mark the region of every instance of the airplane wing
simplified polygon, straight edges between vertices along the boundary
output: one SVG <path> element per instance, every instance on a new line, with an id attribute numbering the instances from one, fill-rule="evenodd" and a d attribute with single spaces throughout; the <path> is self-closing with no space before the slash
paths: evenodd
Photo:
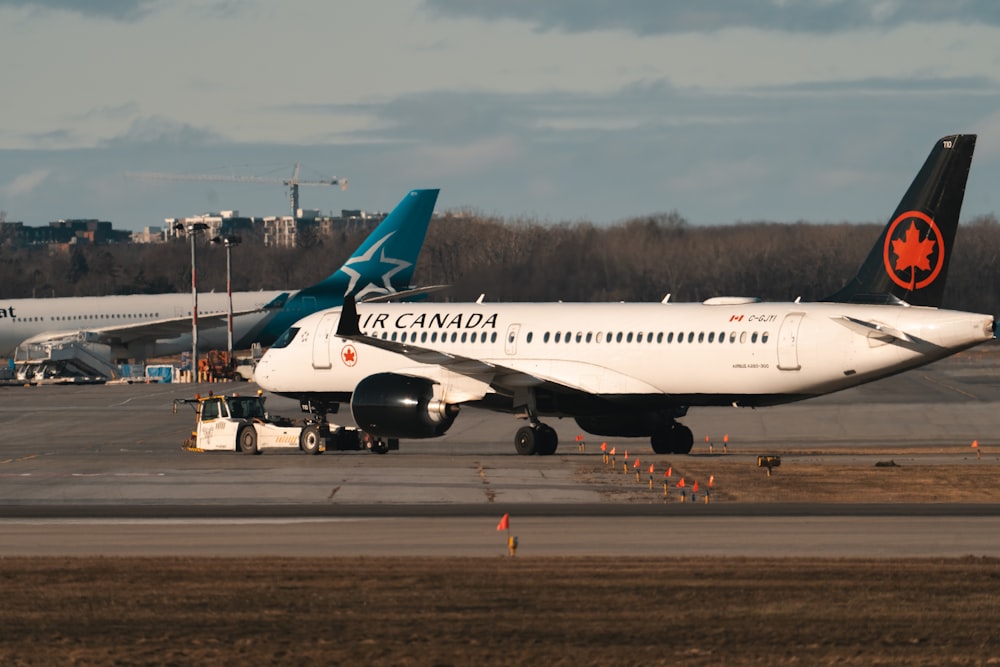
<path id="1" fill-rule="evenodd" d="M 608 391 L 609 386 L 622 393 L 655 393 L 660 391 L 642 381 L 604 367 L 597 373 L 594 365 L 586 362 L 553 360 L 510 360 L 503 363 L 469 357 L 426 348 L 410 343 L 404 343 L 367 336 L 360 331 L 358 311 L 353 297 L 347 296 L 344 303 L 336 336 L 396 353 L 420 364 L 435 367 L 478 381 L 501 393 L 511 394 L 520 389 L 544 386 L 551 390 L 573 393 L 595 394 Z M 433 370 L 423 371 L 418 366 L 402 373 L 436 379 Z"/>
<path id="2" fill-rule="evenodd" d="M 411 288 L 372 296 L 367 296 L 362 299 L 362 303 L 378 303 L 398 300 L 411 299 L 417 296 L 421 296 L 450 288 L 450 285 L 434 285 L 431 286 Z"/>
<path id="3" fill-rule="evenodd" d="M 149 341 L 174 338 L 191 332 L 191 316 L 181 316 L 177 317 L 104 327 L 97 327 L 81 330 L 44 332 L 22 341 L 21 345 L 38 344 L 74 338 L 84 337 L 91 342 L 114 344 L 127 344 L 138 341 Z M 228 321 L 228 313 L 199 314 L 198 322 L 200 330 L 209 329 L 226 326 Z M 266 311 L 281 307 L 289 295 L 284 294 L 259 308 L 234 310 L 233 317 Z"/>

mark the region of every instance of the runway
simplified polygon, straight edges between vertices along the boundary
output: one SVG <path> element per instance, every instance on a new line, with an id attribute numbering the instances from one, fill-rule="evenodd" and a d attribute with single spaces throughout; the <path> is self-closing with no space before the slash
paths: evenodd
<path id="1" fill-rule="evenodd" d="M 0 555 L 202 555 L 206 556 L 461 555 L 486 556 L 505 553 L 505 534 L 495 529 L 501 515 L 509 512 L 521 555 L 678 555 L 899 557 L 1000 556 L 1000 505 L 991 503 L 927 504 L 662 503 L 652 495 L 610 493 L 608 483 L 591 473 L 600 456 L 592 440 L 581 453 L 573 439 L 580 431 L 572 421 L 550 421 L 560 434 L 560 451 L 553 457 L 518 457 L 511 442 L 518 423 L 509 416 L 465 409 L 449 433 L 438 441 L 402 442 L 400 451 L 383 456 L 354 452 L 308 456 L 298 452 L 270 453 L 255 457 L 225 453 L 195 454 L 179 446 L 195 422 L 188 408 L 172 414 L 172 400 L 199 391 L 254 391 L 254 385 L 147 385 L 0 387 Z M 1000 409 L 1000 355 L 969 353 L 900 376 L 821 399 L 765 410 L 696 409 L 684 420 L 696 434 L 696 456 L 728 434 L 727 456 L 751 466 L 758 452 L 785 452 L 821 464 L 826 461 L 870 463 L 879 458 L 915 459 L 941 466 L 984 466 L 1000 471 L 993 434 Z M 973 438 L 983 441 L 985 456 L 941 454 L 944 447 L 968 447 Z M 652 458 L 647 441 L 624 439 L 609 443 Z M 271 397 L 270 411 L 296 417 L 297 404 Z"/>

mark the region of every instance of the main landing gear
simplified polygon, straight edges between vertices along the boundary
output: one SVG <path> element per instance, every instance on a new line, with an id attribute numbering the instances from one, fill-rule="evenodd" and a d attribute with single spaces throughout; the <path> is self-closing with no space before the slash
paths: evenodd
<path id="1" fill-rule="evenodd" d="M 652 448 L 656 454 L 689 454 L 693 446 L 693 435 L 689 427 L 672 420 L 663 430 L 653 433 L 650 438 Z"/>
<path id="2" fill-rule="evenodd" d="M 556 431 L 550 426 L 540 423 L 534 423 L 518 430 L 515 436 L 515 447 L 518 454 L 527 456 L 536 454 L 541 455 L 551 455 L 555 453 L 558 445 L 558 437 Z"/>

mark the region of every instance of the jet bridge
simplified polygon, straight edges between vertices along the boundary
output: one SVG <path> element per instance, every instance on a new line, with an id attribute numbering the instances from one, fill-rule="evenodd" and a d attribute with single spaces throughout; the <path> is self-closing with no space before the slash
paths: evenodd
<path id="1" fill-rule="evenodd" d="M 119 378 L 120 374 L 115 364 L 110 346 L 99 341 L 95 335 L 89 332 L 77 332 L 66 336 L 18 346 L 14 353 L 15 372 L 18 379 L 25 382 L 82 383 L 92 382 L 97 383 Z"/>

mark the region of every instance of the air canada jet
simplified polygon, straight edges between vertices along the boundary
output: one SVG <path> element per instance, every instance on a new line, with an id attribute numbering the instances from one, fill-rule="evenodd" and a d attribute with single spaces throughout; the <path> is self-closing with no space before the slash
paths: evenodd
<path id="1" fill-rule="evenodd" d="M 975 143 L 976 135 L 953 135 L 938 141 L 855 277 L 831 297 L 816 303 L 773 303 L 745 297 L 718 297 L 695 303 L 581 303 L 359 304 L 348 297 L 342 309 L 318 312 L 296 323 L 262 358 L 254 377 L 262 388 L 333 412 L 338 403 L 348 403 L 357 426 L 377 438 L 429 438 L 445 434 L 465 403 L 511 413 L 528 421 L 515 435 L 518 454 L 553 454 L 557 446 L 557 432 L 540 420 L 544 417 L 573 418 L 583 430 L 599 436 L 648 437 L 656 453 L 689 453 L 693 444 L 692 431 L 678 421 L 694 406 L 760 407 L 787 403 L 839 391 L 918 367 L 994 338 L 996 321 L 990 315 L 939 309 Z"/>
<path id="2" fill-rule="evenodd" d="M 318 283 L 300 290 L 233 292 L 234 348 L 246 349 L 256 342 L 267 346 L 297 320 L 313 312 L 341 305 L 347 292 L 359 300 L 383 298 L 403 291 L 412 296 L 423 290 L 408 288 L 438 196 L 438 189 L 411 190 L 338 270 Z M 0 300 L 0 357 L 11 356 L 18 345 L 51 342 L 78 336 L 111 346 L 115 358 L 144 358 L 173 354 L 191 349 L 191 292 L 166 294 Z M 227 343 L 228 298 L 224 293 L 199 293 L 199 349 L 225 348 Z"/>

